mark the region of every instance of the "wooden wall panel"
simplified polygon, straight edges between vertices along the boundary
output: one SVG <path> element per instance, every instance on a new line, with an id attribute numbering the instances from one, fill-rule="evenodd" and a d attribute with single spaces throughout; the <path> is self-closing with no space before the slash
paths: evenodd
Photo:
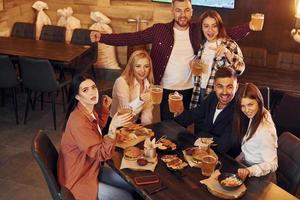
<path id="1" fill-rule="evenodd" d="M 232 26 L 249 21 L 251 13 L 256 12 L 263 12 L 265 15 L 265 24 L 262 32 L 254 32 L 238 43 L 244 46 L 266 48 L 269 54 L 270 62 L 273 63 L 276 58 L 277 53 L 281 51 L 300 52 L 300 44 L 295 42 L 290 36 L 290 32 L 293 27 L 295 22 L 294 15 L 294 0 L 236 0 L 236 8 L 232 10 L 230 9 L 216 9 L 222 16 L 224 21 L 227 26 Z M 50 0 L 44 0 L 48 4 L 50 9 L 45 12 L 50 16 L 53 24 L 56 24 L 58 18 L 56 14 L 57 9 L 71 6 L 74 11 L 74 16 L 81 20 L 82 27 L 87 28 L 93 23 L 89 16 L 91 11 L 100 11 L 109 17 L 113 21 L 110 25 L 116 33 L 125 32 L 133 32 L 136 28 L 135 24 L 128 23 L 126 19 L 138 17 L 149 20 L 149 24 L 142 24 L 142 30 L 158 22 L 169 22 L 172 18 L 170 4 L 158 3 L 154 3 L 149 0 Z M 33 21 L 36 14 L 30 7 L 34 1 L 20 0 L 4 0 L 4 11 L 0 11 L 0 23 L 3 22 L 1 26 L 9 28 L 13 22 L 17 20 L 28 21 Z M 193 20 L 197 20 L 200 14 L 210 8 L 204 7 L 194 6 L 194 15 Z M 126 55 L 125 47 L 118 48 L 118 57 L 123 58 L 119 61 L 124 65 L 126 62 Z"/>
<path id="2" fill-rule="evenodd" d="M 13 24 L 17 21 L 26 22 L 33 22 L 35 14 L 31 6 L 34 2 L 30 0 L 5 0 L 3 6 L 4 4 L 4 10 L 0 12 L 0 36 L 8 36 L 10 33 L 11 28 Z"/>

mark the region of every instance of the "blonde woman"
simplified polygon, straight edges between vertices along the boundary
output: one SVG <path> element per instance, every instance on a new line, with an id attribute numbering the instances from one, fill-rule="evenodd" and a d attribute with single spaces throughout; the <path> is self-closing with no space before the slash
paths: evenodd
<path id="1" fill-rule="evenodd" d="M 114 116 L 118 109 L 123 106 L 131 106 L 135 115 L 134 122 L 140 120 L 141 124 L 145 125 L 152 123 L 152 114 L 153 106 L 150 100 L 150 96 L 149 89 L 150 85 L 154 83 L 153 72 L 153 68 L 151 59 L 149 55 L 146 51 L 142 50 L 137 50 L 132 53 L 129 59 L 125 69 L 119 78 L 115 82 L 113 87 L 112 96 L 112 103 L 110 117 Z"/>

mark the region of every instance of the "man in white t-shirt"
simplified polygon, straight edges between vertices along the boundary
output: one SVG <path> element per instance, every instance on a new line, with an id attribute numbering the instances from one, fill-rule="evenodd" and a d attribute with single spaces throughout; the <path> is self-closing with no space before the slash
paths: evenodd
<path id="1" fill-rule="evenodd" d="M 233 149 L 240 146 L 235 142 L 237 141 L 235 137 L 232 132 L 234 110 L 235 100 L 235 94 L 238 88 L 237 77 L 236 72 L 232 68 L 228 67 L 223 67 L 218 70 L 215 75 L 214 92 L 208 95 L 201 105 L 191 110 L 186 110 L 175 119 L 176 122 L 184 126 L 187 126 L 193 123 L 197 124 L 198 130 L 195 130 L 195 135 L 198 137 L 213 137 L 215 142 L 217 145 L 218 150 L 225 152 L 230 153 L 229 150 L 231 150 L 231 155 L 236 155 L 240 149 Z"/>

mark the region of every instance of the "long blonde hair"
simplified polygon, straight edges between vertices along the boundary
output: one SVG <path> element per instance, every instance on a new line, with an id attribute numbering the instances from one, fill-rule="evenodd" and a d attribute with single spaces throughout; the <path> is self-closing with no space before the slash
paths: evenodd
<path id="1" fill-rule="evenodd" d="M 126 81 L 129 86 L 130 90 L 131 89 L 133 88 L 134 80 L 134 67 L 135 67 L 138 60 L 141 59 L 146 58 L 149 60 L 150 68 L 149 73 L 147 77 L 147 79 L 151 85 L 152 83 L 153 85 L 154 81 L 153 70 L 152 61 L 148 53 L 144 50 L 137 50 L 132 53 L 124 70 L 121 75 Z"/>

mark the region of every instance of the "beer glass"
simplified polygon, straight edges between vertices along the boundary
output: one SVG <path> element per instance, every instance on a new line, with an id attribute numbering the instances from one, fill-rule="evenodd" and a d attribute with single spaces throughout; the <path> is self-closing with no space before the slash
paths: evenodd
<path id="1" fill-rule="evenodd" d="M 191 62 L 191 70 L 193 75 L 197 76 L 201 76 L 202 73 L 206 73 L 207 68 L 207 64 L 206 64 L 201 60 L 197 58 L 198 59 L 193 59 Z"/>
<path id="2" fill-rule="evenodd" d="M 127 105 L 123 105 L 119 107 L 117 113 L 118 111 L 118 115 L 124 115 L 122 114 L 132 113 L 133 111 L 131 106 Z"/>
<path id="3" fill-rule="evenodd" d="M 183 96 L 177 92 L 173 92 L 175 93 L 170 93 L 168 99 L 169 108 L 170 112 L 174 113 L 174 114 L 182 112 L 183 108 Z"/>
<path id="4" fill-rule="evenodd" d="M 211 176 L 211 175 L 215 170 L 216 166 L 219 164 L 218 170 L 219 169 L 221 169 L 222 165 L 220 161 L 215 157 L 211 155 L 206 155 L 202 157 L 201 165 L 202 175 L 205 176 Z"/>
<path id="5" fill-rule="evenodd" d="M 260 13 L 255 13 L 251 14 L 251 22 L 253 31 L 262 31 L 264 22 L 264 14 Z"/>
<path id="6" fill-rule="evenodd" d="M 160 104 L 162 100 L 163 92 L 163 90 L 161 86 L 159 85 L 152 85 L 150 88 L 151 97 L 153 105 L 154 104 Z"/>

